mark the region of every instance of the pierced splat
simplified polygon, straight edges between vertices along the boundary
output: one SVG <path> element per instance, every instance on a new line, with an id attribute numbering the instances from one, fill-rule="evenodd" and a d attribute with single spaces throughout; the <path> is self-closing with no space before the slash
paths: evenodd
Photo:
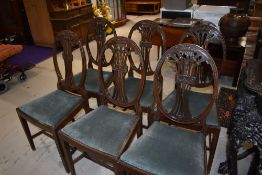
<path id="1" fill-rule="evenodd" d="M 98 65 L 98 57 L 99 59 L 100 50 L 106 42 L 107 32 L 106 32 L 108 28 L 111 28 L 114 36 L 117 36 L 114 25 L 109 21 L 104 18 L 100 17 L 97 17 L 93 19 L 88 23 L 88 31 L 86 43 L 86 48 L 88 55 L 89 59 L 88 66 L 89 68 L 93 68 L 93 64 Z M 96 42 L 97 53 L 95 56 L 91 53 L 94 53 L 94 50 L 90 50 L 89 42 L 94 41 Z M 106 65 L 107 65 L 106 61 L 103 55 L 103 64 Z"/>
<path id="2" fill-rule="evenodd" d="M 141 78 L 141 82 L 136 95 L 134 99 L 129 99 L 126 92 L 126 84 L 125 86 L 126 80 L 126 76 L 128 72 L 129 68 L 130 55 L 134 53 L 139 57 L 140 64 L 144 67 L 144 65 L 141 52 L 139 48 L 133 40 L 123 37 L 115 37 L 108 40 L 105 44 L 100 54 L 105 54 L 106 57 L 111 57 L 109 63 L 111 66 L 113 75 L 112 80 L 112 84 L 108 90 L 107 90 L 103 79 L 100 75 L 101 86 L 105 91 L 105 97 L 114 104 L 117 104 L 121 106 L 136 105 L 138 106 L 138 100 L 141 96 L 144 82 L 145 78 L 145 73 L 142 73 Z M 99 58 L 99 71 L 102 72 L 102 62 Z M 113 56 L 109 55 L 109 51 L 111 52 Z M 107 52 L 107 54 L 104 53 Z"/>
<path id="3" fill-rule="evenodd" d="M 113 95 L 113 99 L 121 101 L 123 103 L 127 103 L 128 101 L 125 90 L 125 77 L 128 71 L 128 67 L 126 64 L 129 55 L 130 57 L 131 53 L 128 47 L 127 43 L 123 42 L 119 42 L 117 43 L 111 47 L 112 53 L 114 53 L 111 65 L 112 65 L 113 77 L 114 91 Z"/>
<path id="4" fill-rule="evenodd" d="M 192 38 L 193 39 L 193 43 L 198 45 L 204 48 L 204 49 L 208 50 L 208 45 L 213 42 L 217 43 L 218 42 L 222 45 L 223 53 L 223 58 L 221 58 L 221 65 L 219 68 L 219 72 L 220 72 L 224 65 L 224 61 L 226 58 L 226 46 L 225 41 L 221 32 L 217 29 L 213 23 L 203 21 L 196 24 L 187 31 L 182 37 L 180 41 L 180 43 L 181 43 L 185 42 L 188 38 Z M 211 77 L 210 72 L 205 64 L 204 64 L 198 67 L 198 77 L 199 87 L 204 86 L 206 86 L 210 84 L 212 80 L 210 77 Z"/>
<path id="5" fill-rule="evenodd" d="M 202 56 L 197 53 L 189 49 L 188 51 L 184 50 L 175 55 L 175 58 L 173 56 L 172 59 L 176 59 L 178 60 L 177 65 L 176 63 L 177 68 L 175 77 L 176 87 L 177 94 L 174 106 L 171 111 L 172 116 L 176 116 L 179 119 L 188 120 L 192 120 L 192 116 L 189 108 L 188 97 L 188 92 L 191 91 L 191 87 L 193 87 L 197 86 L 198 82 L 197 77 L 197 69 L 201 63 L 205 61 Z"/>
<path id="6" fill-rule="evenodd" d="M 145 63 L 146 71 L 146 76 L 149 76 L 154 74 L 154 72 L 151 66 L 150 61 L 150 52 L 153 44 L 152 42 L 152 38 L 154 34 L 160 35 L 160 37 L 162 44 L 162 48 L 164 51 L 166 47 L 165 45 L 166 41 L 165 34 L 162 28 L 158 24 L 153 21 L 147 20 L 144 20 L 137 22 L 131 29 L 128 37 L 131 38 L 134 32 L 137 31 L 140 33 L 141 37 L 139 44 L 143 57 Z M 141 73 L 142 69 L 140 64 L 137 68 L 134 63 L 131 62 L 132 65 L 130 75 L 133 75 L 132 70 L 136 71 L 137 73 Z"/>
<path id="7" fill-rule="evenodd" d="M 73 32 L 68 30 L 66 30 L 59 32 L 58 35 L 57 34 L 56 39 L 53 51 L 53 56 L 54 64 L 58 79 L 58 87 L 71 91 L 78 90 L 81 85 L 82 89 L 84 85 L 86 65 L 86 59 L 83 47 L 76 33 Z M 82 71 L 80 83 L 76 84 L 74 81 L 73 76 L 72 66 L 73 60 L 73 55 L 72 53 L 74 48 L 79 48 L 81 53 L 82 61 Z M 59 68 L 57 58 L 57 47 L 62 47 L 63 51 L 62 52 L 62 57 L 64 62 L 65 68 L 65 77 L 63 77 Z"/>
<path id="8" fill-rule="evenodd" d="M 192 91 L 191 87 L 197 87 L 198 83 L 198 71 L 199 65 L 204 63 L 208 65 L 213 72 L 212 75 L 214 79 L 214 83 L 213 90 L 216 95 L 218 79 L 217 70 L 214 62 L 211 56 L 205 50 L 200 47 L 196 45 L 190 44 L 180 44 L 173 47 L 166 51 L 163 56 L 160 60 L 155 73 L 155 79 L 162 79 L 161 70 L 163 65 L 165 61 L 168 61 L 174 69 L 175 73 L 174 79 L 175 81 L 175 91 L 176 93 L 174 101 L 170 111 L 166 111 L 166 109 L 162 106 L 161 97 L 160 91 L 158 90 L 161 82 L 157 81 L 154 81 L 154 93 L 160 110 L 169 118 L 174 121 L 182 123 L 193 123 L 200 119 L 198 118 L 204 119 L 203 118 L 206 113 L 206 109 L 198 116 L 193 116 L 190 110 L 189 101 L 189 95 Z M 211 108 L 215 98 L 214 95 L 210 100 L 209 107 Z"/>
<path id="9" fill-rule="evenodd" d="M 208 49 L 208 44 L 211 42 L 220 42 L 222 45 L 222 47 L 225 43 L 223 36 L 221 33 L 215 26 L 208 23 L 202 22 L 190 28 L 183 36 L 180 41 L 180 43 L 183 43 L 188 37 L 192 37 L 194 41 L 194 44 L 196 44 L 204 48 L 204 49 Z"/>

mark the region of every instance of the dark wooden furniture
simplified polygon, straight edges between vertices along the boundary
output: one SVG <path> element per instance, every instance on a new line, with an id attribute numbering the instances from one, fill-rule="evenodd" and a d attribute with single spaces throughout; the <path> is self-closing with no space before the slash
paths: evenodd
<path id="1" fill-rule="evenodd" d="M 149 128 L 146 133 L 139 138 L 124 152 L 120 158 L 120 163 L 119 167 L 121 173 L 128 172 L 132 174 L 181 174 L 188 175 L 192 174 L 199 175 L 207 174 L 207 168 L 205 140 L 205 120 L 210 112 L 218 94 L 218 74 L 215 63 L 207 51 L 197 45 L 189 44 L 179 44 L 167 50 L 159 61 L 154 76 L 154 95 L 156 99 L 156 105 L 155 122 Z M 192 91 L 191 88 L 197 86 L 197 67 L 205 61 L 212 69 L 213 80 L 213 94 L 207 95 Z M 173 92 L 167 96 L 168 101 L 163 100 L 162 94 L 163 84 L 167 79 L 170 87 L 171 82 L 164 74 L 167 64 L 175 72 L 175 76 L 170 77 L 175 83 Z M 199 99 L 208 97 L 206 103 L 198 103 Z M 167 125 L 170 124 L 175 126 Z"/>
<path id="2" fill-rule="evenodd" d="M 74 147 L 78 150 L 84 153 L 84 157 L 88 158 L 116 172 L 117 172 L 116 165 L 119 158 L 123 151 L 126 150 L 136 134 L 142 129 L 142 122 L 141 117 L 142 113 L 139 104 L 140 97 L 141 97 L 145 79 L 145 72 L 141 73 L 138 89 L 133 89 L 136 94 L 134 97 L 127 96 L 126 92 L 128 87 L 125 84 L 125 77 L 129 69 L 129 55 L 133 54 L 137 55 L 138 61 L 142 68 L 144 68 L 143 58 L 139 47 L 130 39 L 123 37 L 114 37 L 107 41 L 101 50 L 99 60 L 99 78 L 104 99 L 103 100 L 103 105 L 100 106 L 71 124 L 62 129 L 60 133 L 60 137 L 70 170 L 71 174 L 76 175 L 75 171 L 74 164 L 70 150 L 70 147 Z M 107 86 L 102 74 L 104 67 L 104 63 L 111 68 L 113 73 L 113 80 L 110 88 Z M 128 111 L 123 111 L 110 108 L 105 104 L 110 103 L 123 109 L 133 107 L 135 113 L 128 113 Z M 107 62 L 104 62 L 103 55 L 105 55 Z"/>
<path id="3" fill-rule="evenodd" d="M 82 42 L 85 42 L 86 37 L 87 33 L 86 32 L 88 27 L 87 23 L 93 16 L 92 5 L 91 3 L 87 3 L 82 5 L 70 7 L 71 6 L 66 6 L 64 7 L 60 5 L 57 1 L 47 0 L 48 10 L 52 27 L 55 36 L 59 31 L 64 30 L 71 30 L 78 34 L 79 35 Z"/>
<path id="4" fill-rule="evenodd" d="M 148 14 L 146 13 L 155 14 L 160 12 L 161 2 L 160 0 L 126 0 L 125 4 L 126 12 L 139 13 L 143 13 Z"/>
<path id="5" fill-rule="evenodd" d="M 226 58 L 223 63 L 223 69 L 220 70 L 220 75 L 225 75 L 232 76 L 233 80 L 232 85 L 235 86 L 237 85 L 239 75 L 244 55 L 246 47 L 246 37 L 241 37 L 236 43 L 226 42 L 226 54 L 227 52 Z M 177 44 L 180 42 L 181 38 L 189 28 L 193 26 L 194 23 L 199 22 L 199 20 L 193 21 L 191 22 L 183 22 L 183 20 L 188 20 L 190 21 L 190 19 L 182 19 L 182 23 L 180 18 L 174 20 L 168 19 L 158 19 L 154 20 L 159 23 L 163 28 L 165 32 L 167 40 L 166 43 L 167 48 Z M 220 59 L 223 58 L 223 49 L 221 45 L 222 44 L 210 43 L 209 48 L 209 52 L 212 56 L 214 58 L 218 60 L 222 60 Z M 159 45 L 159 37 L 155 36 L 153 40 L 154 45 Z M 193 41 L 189 41 L 187 42 L 191 42 Z M 178 22 L 175 21 L 180 21 Z"/>
<path id="6" fill-rule="evenodd" d="M 246 37 L 242 37 L 236 42 L 230 43 L 232 42 L 226 42 L 226 49 L 227 53 L 225 61 L 224 59 L 223 69 L 221 69 L 220 75 L 223 75 L 232 76 L 233 78 L 232 86 L 237 86 L 237 84 L 239 76 L 244 55 L 246 48 L 246 42 L 247 38 Z M 214 58 L 221 58 L 222 56 L 221 52 L 218 52 L 218 50 L 221 50 L 221 46 L 217 46 L 219 45 L 213 43 L 209 48 L 209 51 Z"/>
<path id="7" fill-rule="evenodd" d="M 88 98 L 89 98 L 93 97 L 97 99 L 97 102 L 98 106 L 101 105 L 101 89 L 99 83 L 99 77 L 97 68 L 98 66 L 98 60 L 100 56 L 100 50 L 104 45 L 108 36 L 106 32 L 107 29 L 110 28 L 112 29 L 112 34 L 115 38 L 117 36 L 114 25 L 109 21 L 104 18 L 100 17 L 97 17 L 92 19 L 87 23 L 88 27 L 86 29 L 87 36 L 86 37 L 86 47 L 88 58 L 88 67 L 86 71 L 85 89 L 87 92 Z M 103 75 L 103 76 L 108 85 L 110 82 L 112 77 L 112 73 L 104 70 Z M 81 77 L 81 73 L 77 75 L 75 77 L 79 82 Z M 95 43 L 94 47 L 90 48 L 90 44 L 91 42 Z"/>
<path id="8" fill-rule="evenodd" d="M 262 59 L 262 25 L 261 23 L 259 30 L 257 34 L 256 43 L 256 45 L 254 53 L 254 58 Z"/>
<path id="9" fill-rule="evenodd" d="M 64 3 L 60 0 L 37 0 L 39 1 L 31 0 L 23 0 L 26 11 L 27 16 L 30 27 L 34 42 L 37 45 L 51 47 L 54 41 L 54 36 L 56 36 L 59 31 L 64 30 L 71 30 L 77 33 L 80 37 L 82 42 L 85 42 L 86 34 L 86 22 L 93 17 L 92 7 L 92 3 L 88 3 L 82 4 L 78 6 L 71 6 L 67 0 L 68 4 Z"/>
<path id="10" fill-rule="evenodd" d="M 226 44 L 223 36 L 221 32 L 216 28 L 215 24 L 212 23 L 207 21 L 201 21 L 197 23 L 196 23 L 189 29 L 187 31 L 181 38 L 180 43 L 186 42 L 190 37 L 190 43 L 193 43 L 198 45 L 202 47 L 207 50 L 209 50 L 209 44 L 211 43 L 215 43 L 222 46 L 222 56 L 219 58 L 214 59 L 216 63 L 216 65 L 218 69 L 219 75 L 222 69 L 223 71 L 224 64 L 226 57 Z M 205 73 L 199 75 L 204 76 L 205 77 L 200 77 L 200 83 L 208 83 L 206 79 L 203 78 L 206 78 Z M 203 71 L 207 71 L 209 70 L 205 70 Z"/>
<path id="11" fill-rule="evenodd" d="M 237 161 L 243 159 L 251 153 L 255 153 L 247 174 L 252 174 L 261 175 L 262 169 L 262 135 L 261 137 L 262 129 L 262 89 L 261 80 L 262 66 L 262 60 L 255 59 L 250 61 L 248 65 L 242 72 L 238 88 L 238 97 L 236 107 L 230 119 L 230 126 L 228 130 L 227 159 L 227 161 L 220 164 L 219 172 L 225 174 L 236 175 L 238 174 Z M 239 151 L 243 146 L 248 150 L 238 155 Z"/>
<path id="12" fill-rule="evenodd" d="M 190 27 L 192 27 L 193 24 L 199 21 L 198 19 L 184 18 L 170 19 L 162 18 L 158 18 L 154 20 L 157 23 L 162 27 L 165 33 L 166 37 L 166 47 L 169 48 L 179 43 L 181 39 L 181 38 Z M 159 36 L 155 35 L 154 35 L 152 40 L 154 45 L 159 45 L 161 44 Z"/>
<path id="13" fill-rule="evenodd" d="M 161 26 L 159 26 L 156 22 L 149 20 L 142 20 L 138 22 L 131 28 L 131 29 L 128 35 L 128 38 L 132 39 L 138 36 L 140 37 L 140 39 L 137 44 L 140 48 L 141 49 L 146 71 L 146 78 L 145 85 L 142 96 L 139 103 L 142 108 L 142 111 L 148 114 L 148 124 L 146 125 L 142 125 L 147 128 L 152 122 L 151 116 L 154 105 L 153 87 L 153 83 L 152 79 L 154 72 L 154 68 L 152 68 L 152 62 L 159 60 L 158 55 L 152 55 L 151 51 L 153 44 L 152 40 L 155 35 L 159 37 L 160 47 L 162 48 L 162 52 L 164 52 L 166 48 L 166 39 L 165 34 Z M 129 75 L 127 79 L 126 80 L 127 87 L 132 89 L 139 84 L 140 80 L 133 75 L 137 73 L 140 74 L 145 70 L 139 65 L 135 65 L 135 63 L 131 62 L 132 65 L 130 70 L 129 71 Z M 135 95 L 132 91 L 128 91 L 128 95 L 131 96 Z M 151 81 L 150 79 L 151 76 Z"/>
<path id="14" fill-rule="evenodd" d="M 220 58 L 218 57 L 212 57 L 215 62 L 218 70 L 218 74 L 220 74 L 221 70 L 223 70 L 226 58 L 226 44 L 222 34 L 216 27 L 213 23 L 206 21 L 201 21 L 199 22 L 194 24 L 182 37 L 180 41 L 182 43 L 186 41 L 186 40 L 190 38 L 190 42 L 196 44 L 205 49 L 209 52 L 209 47 L 210 43 L 215 43 L 221 46 L 222 50 L 222 54 Z M 215 113 L 214 116 L 208 116 L 211 117 L 215 117 L 215 120 L 211 120 L 217 122 L 208 122 L 211 121 L 207 119 L 206 124 L 207 133 L 209 138 L 209 146 L 208 148 L 210 151 L 208 163 L 208 171 L 210 171 L 212 164 L 219 137 L 220 129 L 220 128 L 217 117 L 217 113 Z M 198 79 L 199 87 L 204 86 L 208 86 L 208 84 L 212 84 L 212 70 L 210 73 L 210 68 L 209 68 L 204 64 L 199 67 L 199 74 Z M 203 99 L 199 99 L 199 102 L 202 102 Z"/>
<path id="15" fill-rule="evenodd" d="M 261 2 L 257 2 L 255 3 L 254 12 L 253 16 L 262 17 L 262 2 L 260 1 Z"/>
<path id="16" fill-rule="evenodd" d="M 52 47 L 52 46 L 54 42 L 54 35 L 49 17 L 48 9 L 47 7 L 46 0 L 36 0 L 38 1 L 32 0 L 23 0 L 24 5 L 30 28 L 33 39 L 35 45 L 45 46 L 48 47 Z"/>
<path id="17" fill-rule="evenodd" d="M 24 43 L 28 44 L 32 42 L 32 38 L 30 30 L 25 12 L 24 6 L 22 0 L 15 0 L 17 1 L 11 0 L 3 0 L 1 1 L 0 10 L 0 41 L 3 40 L 9 40 L 10 37 L 14 39 L 13 43 L 23 44 Z"/>
<path id="18" fill-rule="evenodd" d="M 83 108 L 87 111 L 89 106 L 87 102 L 84 97 L 84 86 L 86 67 L 86 60 L 83 47 L 76 34 L 70 31 L 63 31 L 57 35 L 56 40 L 54 47 L 54 53 L 53 57 L 55 68 L 56 74 L 57 72 L 58 84 L 57 82 L 58 89 L 48 94 L 38 98 L 19 107 L 16 110 L 21 123 L 30 145 L 32 150 L 36 149 L 34 144 L 33 139 L 42 134 L 44 134 L 48 136 L 54 140 L 66 171 L 69 172 L 69 169 L 65 160 L 62 150 L 60 141 L 58 137 L 58 131 L 65 126 L 68 122 L 72 121 L 76 114 Z M 77 83 L 73 81 L 72 64 L 73 58 L 72 49 L 77 46 L 80 48 L 82 61 L 82 72 L 81 81 Z M 59 68 L 57 54 L 57 46 L 62 46 L 63 50 L 63 59 L 65 67 L 62 69 L 65 69 L 65 76 L 62 75 Z M 28 121 L 42 130 L 32 135 L 28 125 Z M 74 93 L 71 92 L 78 92 Z"/>

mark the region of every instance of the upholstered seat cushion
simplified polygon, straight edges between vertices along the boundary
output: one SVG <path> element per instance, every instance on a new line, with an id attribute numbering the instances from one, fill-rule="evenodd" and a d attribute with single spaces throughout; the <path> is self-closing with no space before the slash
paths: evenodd
<path id="1" fill-rule="evenodd" d="M 77 107 L 82 99 L 80 96 L 73 95 L 60 90 L 56 90 L 46 95 L 36 99 L 30 102 L 19 107 L 20 110 L 32 118 L 38 121 L 43 124 L 53 127 L 57 125 L 65 116 L 67 116 L 70 111 Z"/>
<path id="2" fill-rule="evenodd" d="M 136 116 L 121 112 L 110 109 L 105 106 L 100 106 L 82 117 L 78 120 L 68 125 L 62 129 L 62 133 L 66 135 L 74 140 L 79 142 L 92 148 L 114 156 L 119 156 L 119 151 L 127 139 L 131 131 L 133 130 L 137 123 L 139 118 Z"/>
<path id="3" fill-rule="evenodd" d="M 19 53 L 23 50 L 23 46 L 22 45 L 18 45 L 4 44 L 0 44 L 0 62 L 1 62 L 14 55 Z"/>
<path id="4" fill-rule="evenodd" d="M 99 93 L 99 75 L 98 70 L 89 68 L 88 70 L 87 68 L 87 73 L 86 77 L 85 86 L 86 90 L 93 93 Z M 104 80 L 106 83 L 109 82 L 110 78 L 112 77 L 112 73 L 110 72 L 108 72 L 104 71 L 103 74 Z M 75 76 L 75 79 L 78 83 L 80 80 L 81 76 L 80 76 L 81 74 L 80 73 Z"/>
<path id="5" fill-rule="evenodd" d="M 196 132 L 185 131 L 181 129 L 158 122 L 154 122 L 145 133 L 128 148 L 126 152 L 124 152 L 120 158 L 121 162 L 132 166 L 150 173 L 158 175 L 204 175 L 204 137 L 202 133 Z"/>
<path id="6" fill-rule="evenodd" d="M 189 108 L 192 115 L 195 116 L 199 115 L 207 106 L 211 97 L 211 95 L 209 94 L 196 92 L 190 91 L 189 96 L 188 94 L 189 100 Z M 216 104 L 214 104 L 206 120 L 206 124 L 214 126 L 218 126 L 219 125 L 217 115 L 217 111 Z M 170 112 L 171 111 L 175 101 L 176 96 L 176 92 L 174 91 L 166 97 L 163 101 L 163 105 L 168 112 Z"/>
<path id="7" fill-rule="evenodd" d="M 152 105 L 154 101 L 153 90 L 153 81 L 147 80 L 146 79 L 143 92 L 140 100 L 140 104 L 141 106 L 146 108 L 151 106 Z M 134 99 L 134 98 L 137 94 L 137 92 L 139 85 L 141 81 L 140 79 L 132 77 L 128 77 L 126 80 L 125 84 L 126 88 L 126 92 L 128 99 Z"/>

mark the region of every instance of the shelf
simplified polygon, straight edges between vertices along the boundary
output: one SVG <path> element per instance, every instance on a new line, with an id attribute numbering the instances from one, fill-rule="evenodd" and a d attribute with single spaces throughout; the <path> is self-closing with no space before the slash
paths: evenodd
<path id="1" fill-rule="evenodd" d="M 126 12 L 137 13 L 148 13 L 155 14 L 160 12 L 160 1 L 126 1 Z"/>

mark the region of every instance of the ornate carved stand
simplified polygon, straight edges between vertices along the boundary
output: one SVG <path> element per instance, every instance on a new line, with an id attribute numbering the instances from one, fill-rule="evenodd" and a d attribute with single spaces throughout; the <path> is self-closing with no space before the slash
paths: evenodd
<path id="1" fill-rule="evenodd" d="M 261 113 L 262 105 L 262 76 L 261 78 L 262 70 L 262 61 L 258 60 L 252 60 L 247 67 L 245 71 L 242 72 L 242 76 L 240 78 L 240 83 L 238 89 L 238 98 L 237 105 L 233 113 L 228 130 L 228 134 L 229 138 L 227 148 L 227 161 L 220 164 L 218 172 L 224 174 L 237 175 L 237 161 L 244 158 L 251 153 L 254 153 L 253 159 L 250 166 L 248 171 L 248 175 L 262 175 L 262 111 Z M 246 152 L 241 154 L 237 155 L 239 148 L 244 146 L 245 148 L 249 147 Z"/>

